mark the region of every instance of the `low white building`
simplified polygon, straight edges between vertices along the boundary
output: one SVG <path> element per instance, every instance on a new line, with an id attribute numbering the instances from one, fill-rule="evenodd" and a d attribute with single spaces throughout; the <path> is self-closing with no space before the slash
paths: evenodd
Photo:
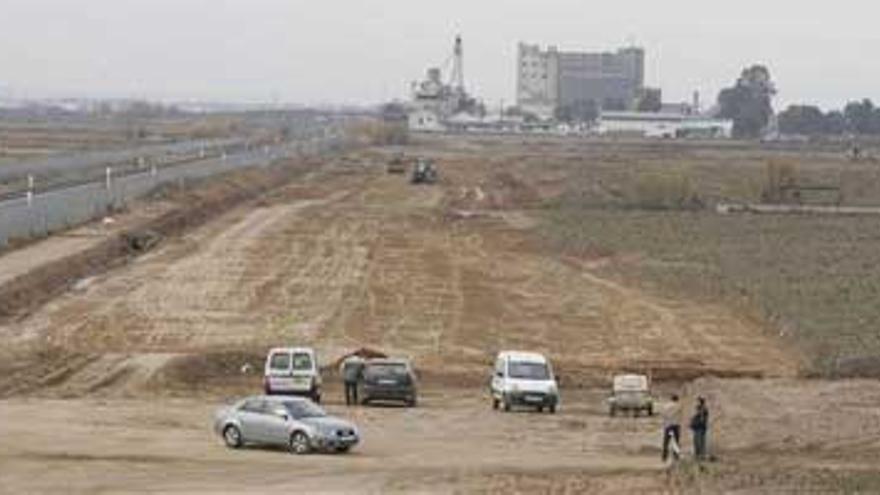
<path id="1" fill-rule="evenodd" d="M 728 138 L 732 137 L 733 122 L 728 120 L 721 120 L 679 113 L 621 112 L 602 112 L 599 117 L 597 125 L 597 130 L 600 135 L 628 135 L 653 138 L 681 138 L 692 137 L 715 138 Z"/>
<path id="2" fill-rule="evenodd" d="M 435 109 L 428 108 L 417 108 L 409 111 L 408 116 L 408 123 L 409 129 L 415 132 L 442 132 L 446 131 L 446 126 L 441 120 L 440 116 Z"/>

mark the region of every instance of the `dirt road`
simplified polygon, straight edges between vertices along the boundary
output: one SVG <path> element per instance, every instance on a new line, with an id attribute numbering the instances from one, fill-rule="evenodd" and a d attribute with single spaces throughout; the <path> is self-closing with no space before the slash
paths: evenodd
<path id="1" fill-rule="evenodd" d="M 303 493 L 648 493 L 696 492 L 691 484 L 668 472 L 659 459 L 659 420 L 655 418 L 608 418 L 601 391 L 564 392 L 563 406 L 557 415 L 494 412 L 479 389 L 428 389 L 418 408 L 346 408 L 335 401 L 340 391 L 331 389 L 329 411 L 355 421 L 362 430 L 363 443 L 348 455 L 293 456 L 283 451 L 253 448 L 231 451 L 210 430 L 215 401 L 198 398 L 151 400 L 138 399 L 0 400 L 0 493 L 275 493 L 288 490 Z M 708 465 L 699 486 L 701 493 L 801 493 L 808 490 L 841 494 L 848 485 L 858 493 L 876 493 L 876 464 L 880 457 L 880 417 L 874 404 L 880 396 L 880 386 L 873 382 L 829 383 L 798 383 L 791 381 L 706 380 L 693 384 L 691 390 L 708 395 L 713 408 L 712 449 L 721 462 Z M 689 438 L 685 432 L 684 451 L 689 452 Z M 827 396 L 836 396 L 838 403 L 827 402 Z"/>
<path id="2" fill-rule="evenodd" d="M 332 405 L 329 410 L 345 414 L 361 426 L 364 443 L 349 455 L 317 455 L 298 457 L 279 451 L 256 449 L 228 451 L 209 429 L 212 407 L 200 400 L 171 400 L 160 403 L 138 400 L 86 400 L 0 403 L 0 434 L 5 439 L 0 449 L 0 485 L 18 491 L 52 491 L 64 487 L 64 492 L 265 493 L 296 489 L 297 493 L 418 491 L 439 493 L 459 489 L 489 489 L 519 475 L 556 473 L 562 476 L 556 486 L 600 487 L 606 484 L 589 481 L 589 473 L 613 474 L 621 469 L 651 476 L 661 468 L 653 450 L 654 424 L 627 420 L 611 422 L 595 410 L 596 401 L 580 396 L 557 415 L 507 414 L 491 411 L 487 404 L 468 391 L 430 392 L 418 409 L 394 408 L 348 409 Z M 18 421 L 24 414 L 32 418 L 26 425 Z M 59 430 L 47 425 L 67 425 Z"/>

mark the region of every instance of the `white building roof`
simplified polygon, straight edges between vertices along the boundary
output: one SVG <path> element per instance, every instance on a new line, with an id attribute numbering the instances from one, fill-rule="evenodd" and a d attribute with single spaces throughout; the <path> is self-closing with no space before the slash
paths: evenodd
<path id="1" fill-rule="evenodd" d="M 688 116 L 678 113 L 664 113 L 642 112 L 609 112 L 603 111 L 600 115 L 600 120 L 607 121 L 627 121 L 650 122 L 683 122 Z"/>

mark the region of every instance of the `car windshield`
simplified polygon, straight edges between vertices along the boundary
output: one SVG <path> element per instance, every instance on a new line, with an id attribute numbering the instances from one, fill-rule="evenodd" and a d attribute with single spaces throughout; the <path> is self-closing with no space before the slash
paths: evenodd
<path id="1" fill-rule="evenodd" d="M 382 363 L 380 364 L 370 364 L 366 366 L 365 372 L 365 376 L 370 377 L 396 377 L 405 376 L 409 373 L 406 365 L 402 363 Z"/>
<path id="2" fill-rule="evenodd" d="M 548 380 L 550 377 L 549 367 L 544 363 L 530 362 L 509 362 L 509 377 L 514 379 L 535 380 Z"/>
<path id="3" fill-rule="evenodd" d="M 293 356 L 293 364 L 292 369 L 300 371 L 306 371 L 312 369 L 312 363 L 311 356 L 306 353 L 294 353 Z"/>
<path id="4" fill-rule="evenodd" d="M 311 402 L 303 400 L 304 401 L 290 401 L 284 402 L 284 407 L 290 414 L 292 418 L 297 419 L 325 417 L 326 413 L 323 409 Z"/>

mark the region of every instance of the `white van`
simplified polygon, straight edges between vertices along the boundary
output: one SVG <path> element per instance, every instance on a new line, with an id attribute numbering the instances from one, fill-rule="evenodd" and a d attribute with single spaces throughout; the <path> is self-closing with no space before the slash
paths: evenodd
<path id="1" fill-rule="evenodd" d="M 549 361 L 541 354 L 526 352 L 503 351 L 499 354 L 496 360 L 490 388 L 491 392 L 493 409 L 498 409 L 502 404 L 505 411 L 510 411 L 514 405 L 533 407 L 539 412 L 543 412 L 546 407 L 551 414 L 555 413 L 560 401 L 558 386 Z"/>
<path id="2" fill-rule="evenodd" d="M 300 395 L 310 397 L 315 403 L 320 403 L 322 382 L 317 355 L 312 348 L 276 348 L 269 351 L 266 361 L 264 375 L 264 387 L 266 395 L 279 394 Z"/>

